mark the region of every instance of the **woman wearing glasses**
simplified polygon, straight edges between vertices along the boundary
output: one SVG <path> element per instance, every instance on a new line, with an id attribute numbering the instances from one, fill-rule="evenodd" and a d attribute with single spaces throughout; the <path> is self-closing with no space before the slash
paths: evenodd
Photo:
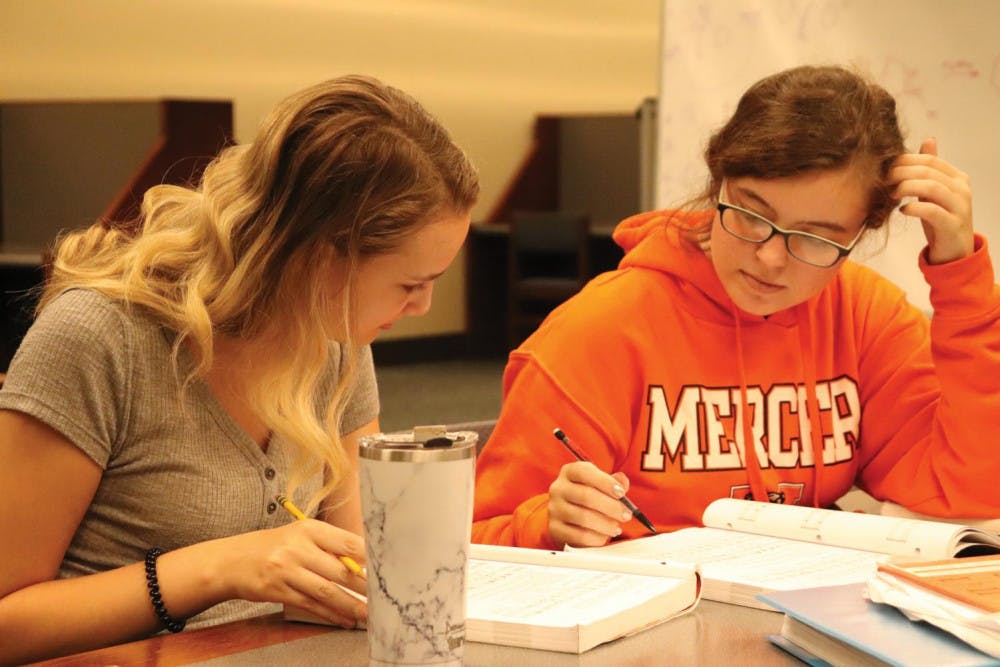
<path id="1" fill-rule="evenodd" d="M 973 234 L 969 178 L 938 155 L 934 140 L 925 141 L 917 154 L 906 152 L 890 94 L 842 67 L 799 67 L 765 78 L 745 92 L 732 118 L 710 138 L 705 156 L 711 177 L 702 195 L 680 211 L 645 212 L 621 223 L 614 238 L 627 252 L 618 270 L 600 276 L 558 310 L 511 356 L 504 377 L 504 404 L 495 432 L 479 458 L 473 540 L 533 547 L 591 546 L 647 532 L 617 501 L 625 492 L 661 532 L 699 524 L 705 506 L 720 496 L 829 507 L 855 483 L 875 496 L 933 516 L 998 516 L 995 488 L 1000 466 L 993 437 L 1000 424 L 1000 300 L 984 238 Z M 931 287 L 932 321 L 906 301 L 903 290 L 846 258 L 859 240 L 878 231 L 902 199 L 901 212 L 921 219 L 928 242 L 918 265 Z M 558 426 L 593 463 L 574 461 L 550 434 Z"/>

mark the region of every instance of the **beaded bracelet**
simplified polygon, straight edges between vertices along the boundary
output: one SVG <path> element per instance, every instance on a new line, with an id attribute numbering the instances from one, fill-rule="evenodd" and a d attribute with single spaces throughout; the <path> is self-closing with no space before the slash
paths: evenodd
<path id="1" fill-rule="evenodd" d="M 176 620 L 167 611 L 162 601 L 158 583 L 156 568 L 156 559 L 165 552 L 158 547 L 154 547 L 145 552 L 145 572 L 150 598 L 157 617 L 170 633 L 180 633 L 186 625 L 186 620 Z"/>

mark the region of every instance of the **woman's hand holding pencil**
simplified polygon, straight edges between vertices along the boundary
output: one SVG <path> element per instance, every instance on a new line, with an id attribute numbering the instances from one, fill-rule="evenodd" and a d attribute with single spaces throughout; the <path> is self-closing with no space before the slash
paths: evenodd
<path id="1" fill-rule="evenodd" d="M 297 520 L 303 520 L 307 518 L 292 501 L 283 495 L 278 495 L 275 500 Z M 362 578 L 366 578 L 366 572 L 359 566 L 357 562 L 347 555 L 341 555 L 337 557 L 352 573 Z"/>
<path id="2" fill-rule="evenodd" d="M 555 428 L 553 434 L 577 461 L 563 465 L 557 478 L 550 486 L 548 506 L 550 538 L 559 549 L 566 545 L 581 547 L 600 546 L 622 533 L 621 524 L 634 518 L 639 521 L 653 534 L 657 531 L 645 516 L 625 495 L 628 489 L 628 479 L 623 473 L 617 472 L 612 475 L 602 471 L 589 461 L 584 453 L 572 443 L 561 429 Z"/>
<path id="3" fill-rule="evenodd" d="M 213 553 L 204 560 L 203 585 L 212 589 L 209 595 L 218 600 L 236 599 L 283 604 L 303 610 L 332 624 L 348 628 L 358 627 L 367 621 L 367 605 L 363 597 L 368 584 L 363 576 L 355 573 L 346 559 L 360 570 L 359 562 L 364 562 L 365 546 L 360 536 L 322 521 L 308 519 L 292 505 L 286 510 L 294 516 L 302 518 L 281 527 L 250 532 L 204 543 Z"/>

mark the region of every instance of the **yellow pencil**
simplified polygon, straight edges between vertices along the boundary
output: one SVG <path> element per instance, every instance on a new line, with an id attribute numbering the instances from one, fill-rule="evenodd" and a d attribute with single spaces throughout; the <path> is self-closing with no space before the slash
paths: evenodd
<path id="1" fill-rule="evenodd" d="M 290 499 L 283 495 L 278 495 L 275 500 L 283 507 L 297 520 L 303 520 L 307 518 Z M 364 578 L 364 572 L 357 562 L 347 555 L 342 555 L 337 557 L 351 572 L 360 577 Z"/>

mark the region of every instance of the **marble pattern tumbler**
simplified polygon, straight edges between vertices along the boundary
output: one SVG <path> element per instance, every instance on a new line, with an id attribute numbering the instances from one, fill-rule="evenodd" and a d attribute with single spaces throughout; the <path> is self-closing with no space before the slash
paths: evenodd
<path id="1" fill-rule="evenodd" d="M 360 445 L 361 496 L 367 554 L 369 655 L 371 665 L 462 665 L 465 632 L 466 576 L 470 541 L 477 434 L 473 432 L 425 432 L 417 430 L 400 434 L 379 434 L 362 438 Z"/>

